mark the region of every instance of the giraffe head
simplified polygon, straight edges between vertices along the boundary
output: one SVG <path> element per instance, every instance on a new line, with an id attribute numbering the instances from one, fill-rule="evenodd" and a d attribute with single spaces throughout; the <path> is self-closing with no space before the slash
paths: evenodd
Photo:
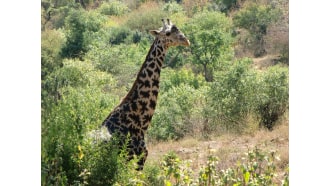
<path id="1" fill-rule="evenodd" d="M 150 33 L 157 38 L 163 42 L 167 48 L 171 46 L 189 46 L 190 44 L 189 40 L 185 37 L 185 35 L 175 26 L 177 25 L 172 24 L 170 20 L 168 18 L 166 23 L 164 19 L 162 19 L 163 25 L 163 27 L 158 30 L 150 30 Z"/>

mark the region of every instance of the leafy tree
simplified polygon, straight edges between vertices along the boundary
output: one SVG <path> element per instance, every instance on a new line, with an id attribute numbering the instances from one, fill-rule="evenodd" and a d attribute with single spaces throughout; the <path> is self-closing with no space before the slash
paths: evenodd
<path id="1" fill-rule="evenodd" d="M 65 42 L 65 37 L 64 33 L 60 30 L 47 30 L 41 33 L 41 68 L 42 66 L 41 73 L 41 79 L 44 80 L 47 75 L 59 68 L 62 67 L 62 60 L 60 54 L 62 48 Z"/>
<path id="2" fill-rule="evenodd" d="M 216 12 L 203 12 L 196 15 L 192 20 L 184 29 L 184 31 L 191 42 L 191 46 L 189 48 L 191 51 L 192 61 L 194 64 L 201 65 L 203 69 L 203 74 L 206 81 L 213 81 L 213 69 L 220 65 L 221 60 L 225 60 L 225 57 L 232 54 L 231 49 L 231 44 L 233 40 L 231 34 L 232 30 L 232 26 L 231 22 L 224 14 Z"/>
<path id="3" fill-rule="evenodd" d="M 266 54 L 264 37 L 267 33 L 267 29 L 269 25 L 278 21 L 280 17 L 281 13 L 281 10 L 277 8 L 272 7 L 268 5 L 261 5 L 253 3 L 239 11 L 234 17 L 233 19 L 236 26 L 246 29 L 250 34 L 254 40 L 253 44 L 256 45 L 254 51 L 254 55 L 257 57 L 261 56 L 265 54 Z"/>
<path id="4" fill-rule="evenodd" d="M 68 16 L 65 20 L 65 25 L 67 40 L 66 44 L 62 51 L 62 57 L 68 57 L 75 58 L 77 57 L 82 58 L 84 54 L 88 51 L 91 40 L 93 35 L 96 34 L 101 29 L 102 23 L 105 19 L 102 15 L 94 12 L 88 12 L 82 9 L 71 9 Z"/>
<path id="5" fill-rule="evenodd" d="M 42 12 L 41 17 L 42 15 L 41 23 L 42 21 L 42 30 L 45 30 L 46 28 L 51 29 L 58 29 L 63 27 L 65 23 L 64 21 L 68 14 L 71 9 L 78 9 L 81 5 L 72 1 L 62 0 L 42 0 L 41 2 Z"/>

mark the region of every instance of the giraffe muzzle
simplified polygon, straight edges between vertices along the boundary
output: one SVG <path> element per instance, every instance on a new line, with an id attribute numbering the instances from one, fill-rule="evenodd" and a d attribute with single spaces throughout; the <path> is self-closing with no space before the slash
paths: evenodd
<path id="1" fill-rule="evenodd" d="M 187 38 L 186 41 L 185 40 L 184 46 L 190 46 L 190 42 Z"/>

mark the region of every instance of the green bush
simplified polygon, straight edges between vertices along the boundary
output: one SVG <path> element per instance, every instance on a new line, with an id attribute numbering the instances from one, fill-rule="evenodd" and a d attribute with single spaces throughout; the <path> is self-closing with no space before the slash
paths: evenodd
<path id="1" fill-rule="evenodd" d="M 167 185 L 171 185 L 171 181 L 174 181 L 174 185 L 189 185 L 193 182 L 192 175 L 192 171 L 190 167 L 189 161 L 181 161 L 177 155 L 173 152 L 169 152 L 169 153 L 164 155 L 163 160 L 161 164 L 163 171 L 162 175 L 163 173 L 164 184 Z"/>
<path id="2" fill-rule="evenodd" d="M 147 51 L 138 45 L 132 44 L 128 45 L 120 44 L 122 45 L 117 45 L 102 47 L 94 47 L 87 53 L 86 58 L 91 61 L 96 68 L 102 71 L 111 73 L 117 79 L 119 84 L 116 86 L 123 87 L 126 89 L 130 89 L 133 83 L 140 68 L 140 66 L 144 61 Z"/>
<path id="3" fill-rule="evenodd" d="M 118 1 L 114 1 L 110 2 L 103 2 L 99 8 L 98 7 L 98 11 L 102 14 L 107 15 L 121 16 L 129 12 L 130 10 L 125 3 Z"/>
<path id="4" fill-rule="evenodd" d="M 265 42 L 264 37 L 267 33 L 268 28 L 272 23 L 276 23 L 279 19 L 281 14 L 281 10 L 268 5 L 260 5 L 253 3 L 241 10 L 234 16 L 233 20 L 235 25 L 242 28 L 247 29 L 250 34 L 253 40 L 252 44 L 250 47 L 254 48 L 254 56 L 257 57 L 263 56 L 266 52 L 265 47 Z"/>
<path id="5" fill-rule="evenodd" d="M 276 176 L 276 170 L 275 161 L 279 160 L 279 157 L 277 157 L 275 152 L 264 152 L 257 148 L 253 150 L 249 150 L 246 154 L 242 159 L 242 161 L 238 163 L 237 167 L 229 168 L 225 170 L 221 170 L 219 175 L 220 179 L 219 185 L 274 185 L 274 179 Z"/>
<path id="6" fill-rule="evenodd" d="M 171 14 L 178 13 L 182 12 L 183 11 L 183 7 L 179 4 L 176 2 L 169 2 L 165 4 L 164 4 L 162 8 L 162 10 L 167 12 Z"/>
<path id="7" fill-rule="evenodd" d="M 63 66 L 62 61 L 60 54 L 61 50 L 64 45 L 65 41 L 65 37 L 64 33 L 60 30 L 46 30 L 41 33 L 41 79 L 44 80 L 47 75 L 48 75 L 59 68 Z"/>
<path id="8" fill-rule="evenodd" d="M 125 27 L 119 27 L 117 28 L 112 28 L 110 32 L 111 34 L 110 33 L 110 38 L 109 40 L 110 44 L 115 44 L 117 45 L 125 42 L 130 35 L 134 35 L 133 34 L 130 30 L 129 28 Z"/>
<path id="9" fill-rule="evenodd" d="M 64 27 L 65 21 L 64 21 L 68 14 L 70 10 L 71 9 L 76 7 L 77 6 L 73 3 L 66 1 L 57 1 L 54 3 L 49 2 L 42 0 L 41 5 L 42 5 L 42 9 L 41 14 L 42 15 L 41 19 L 42 25 L 41 25 L 42 30 L 53 29 L 59 29 Z"/>
<path id="10" fill-rule="evenodd" d="M 103 141 L 90 142 L 86 144 L 86 151 L 83 159 L 85 168 L 83 174 L 85 181 L 89 185 L 96 185 L 94 186 L 103 185 L 137 185 L 142 182 L 142 178 L 139 173 L 135 170 L 137 167 L 137 158 L 127 162 L 128 154 L 124 144 L 124 148 L 119 147 L 119 140 L 117 140 L 115 136 L 112 136 L 110 141 L 105 142 Z"/>
<path id="11" fill-rule="evenodd" d="M 260 127 L 263 126 L 271 130 L 276 122 L 285 112 L 288 108 L 288 69 L 285 67 L 281 67 L 277 66 L 271 67 L 264 72 L 257 72 L 250 67 L 252 61 L 248 59 L 237 60 L 234 64 L 227 67 L 223 72 L 219 72 L 216 77 L 216 81 L 213 83 L 209 92 L 209 97 L 208 102 L 211 107 L 205 108 L 205 117 L 211 119 L 211 124 L 214 127 L 221 127 L 227 130 L 232 130 L 237 132 L 241 132 L 260 120 Z M 248 121 L 251 117 L 255 119 L 252 121 Z"/>
<path id="12" fill-rule="evenodd" d="M 191 70 L 186 69 L 182 68 L 184 69 L 177 70 L 169 69 L 163 70 L 161 76 L 162 76 L 161 89 L 162 93 L 163 91 L 165 92 L 174 87 L 180 86 L 182 84 L 186 84 L 194 88 L 194 89 L 198 89 L 202 86 L 206 85 L 206 83 L 201 75 L 197 75 L 192 72 Z"/>
<path id="13" fill-rule="evenodd" d="M 277 170 L 276 163 L 279 159 L 275 151 L 266 152 L 261 150 L 256 147 L 256 148 L 247 152 L 235 166 L 224 169 L 219 169 L 219 158 L 210 151 L 206 161 L 203 166 L 199 169 L 198 174 L 194 173 L 190 165 L 190 160 L 182 161 L 174 152 L 170 152 L 164 155 L 160 165 L 161 171 L 157 171 L 159 175 L 154 175 L 156 185 L 165 185 L 169 186 L 174 185 L 197 185 L 206 186 L 210 185 L 214 186 L 243 185 L 276 185 L 277 174 L 276 173 Z M 289 178 L 287 173 L 282 181 L 282 185 L 288 185 Z"/>
<path id="14" fill-rule="evenodd" d="M 195 15 L 187 25 L 182 29 L 191 42 L 191 46 L 189 48 L 191 52 L 191 62 L 195 64 L 202 69 L 203 75 L 206 81 L 210 82 L 213 81 L 213 70 L 216 68 L 221 68 L 222 62 L 230 60 L 233 56 L 231 45 L 233 41 L 231 34 L 232 32 L 232 24 L 230 20 L 224 14 L 216 12 L 211 12 L 205 11 Z"/>
<path id="15" fill-rule="evenodd" d="M 81 146 L 84 142 L 85 134 L 92 128 L 99 127 L 108 112 L 108 108 L 112 108 L 118 101 L 114 99 L 109 99 L 107 95 L 103 94 L 100 89 L 90 88 L 86 89 L 81 87 L 75 88 L 69 87 L 61 88 L 62 99 L 42 112 L 42 154 L 43 174 L 43 182 L 45 185 L 54 184 L 61 182 L 65 182 L 66 184 L 72 184 L 76 181 L 81 181 L 79 175 L 81 171 L 83 171 L 79 157 L 78 159 L 79 151 L 78 146 Z"/>
<path id="16" fill-rule="evenodd" d="M 249 114 L 253 114 L 254 109 L 258 100 L 256 100 L 256 96 L 258 92 L 257 75 L 255 71 L 251 68 L 252 60 L 248 59 L 244 59 L 233 62 L 235 63 L 227 66 L 224 71 L 219 72 L 216 76 L 215 82 L 212 85 L 208 95 L 209 95 L 208 104 L 211 106 L 205 110 L 206 115 L 204 116 L 210 118 L 212 122 L 213 127 L 219 125 L 224 129 L 238 132 L 242 132 L 247 127 L 245 119 Z"/>
<path id="17" fill-rule="evenodd" d="M 187 135 L 192 135 L 198 133 L 201 127 L 199 125 L 202 118 L 202 109 L 205 104 L 205 94 L 207 91 L 207 87 L 200 87 L 199 89 L 195 89 L 187 84 L 183 84 L 172 88 L 165 92 L 161 92 L 159 98 L 157 108 L 153 117 L 152 123 L 150 128 L 148 132 L 150 138 L 158 140 L 178 139 L 182 138 Z"/>
<path id="18" fill-rule="evenodd" d="M 156 163 L 150 164 L 146 163 L 144 167 L 143 172 L 145 176 L 145 182 L 149 185 L 163 185 L 164 183 L 164 181 L 162 179 L 162 175 L 161 177 L 162 172 L 161 167 Z"/>
<path id="19" fill-rule="evenodd" d="M 118 97 L 103 91 L 105 86 L 115 84 L 115 81 L 107 74 L 94 70 L 89 63 L 70 60 L 66 60 L 62 68 L 55 72 L 55 76 L 50 75 L 48 80 L 42 91 L 48 93 L 53 90 L 53 85 L 61 96 L 55 103 L 53 99 L 43 99 L 41 118 L 42 126 L 41 160 L 42 164 L 42 185 L 72 185 L 76 183 L 82 183 L 83 179 L 79 176 L 83 169 L 79 156 L 80 152 L 79 147 L 83 146 L 86 133 L 92 128 L 99 127 L 105 117 L 109 112 L 108 108 L 113 108 L 119 101 Z"/>
<path id="20" fill-rule="evenodd" d="M 288 101 L 289 97 L 288 74 L 288 70 L 286 67 L 274 66 L 267 69 L 268 70 L 261 75 L 261 84 L 259 87 L 260 90 L 258 95 L 259 99 L 259 102 L 257 106 L 256 111 L 259 115 L 261 119 L 260 126 L 263 126 L 270 130 L 272 130 L 276 122 L 288 109 L 289 103 Z"/>
<path id="21" fill-rule="evenodd" d="M 62 95 L 61 88 L 70 86 L 75 88 L 79 87 L 86 88 L 91 85 L 94 86 L 100 86 L 100 89 L 110 85 L 110 86 L 114 87 L 115 83 L 116 83 L 114 79 L 108 74 L 95 70 L 90 62 L 84 62 L 73 60 L 63 60 L 63 67 L 59 69 L 48 75 L 42 84 L 42 99 L 44 104 L 49 97 L 51 100 L 56 102 L 59 98 L 60 100 Z"/>
<path id="22" fill-rule="evenodd" d="M 219 11 L 227 13 L 231 10 L 235 8 L 238 8 L 239 7 L 238 2 L 237 0 L 216 0 L 215 3 L 217 6 L 218 7 L 215 9 L 221 10 Z"/>
<path id="23" fill-rule="evenodd" d="M 161 19 L 166 18 L 167 16 L 165 12 L 160 10 L 159 8 L 152 8 L 147 11 L 143 9 L 138 12 L 131 13 L 126 23 L 124 24 L 132 30 L 137 30 L 143 32 L 149 32 L 149 30 L 153 30 L 157 29 L 162 26 L 161 23 Z"/>
<path id="24" fill-rule="evenodd" d="M 77 58 L 77 57 L 82 58 L 85 53 L 89 50 L 89 46 L 92 42 L 93 36 L 101 29 L 102 23 L 106 18 L 100 14 L 96 13 L 92 11 L 88 12 L 82 9 L 74 10 L 76 9 L 71 9 L 68 15 L 65 19 L 65 27 L 67 40 L 65 46 L 62 50 L 62 57 Z"/>

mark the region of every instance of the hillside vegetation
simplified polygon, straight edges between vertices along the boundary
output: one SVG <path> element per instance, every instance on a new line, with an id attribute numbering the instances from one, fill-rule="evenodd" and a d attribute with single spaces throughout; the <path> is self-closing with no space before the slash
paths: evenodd
<path id="1" fill-rule="evenodd" d="M 288 0 L 218 0 L 136 1 L 120 0 L 41 0 L 41 42 L 42 130 L 41 157 L 42 185 L 217 185 L 288 185 L 288 123 L 289 101 Z M 169 18 L 175 23 L 191 42 L 191 47 L 178 47 L 169 50 L 165 60 L 161 75 L 160 90 L 157 107 L 147 134 L 149 153 L 145 169 L 139 172 L 135 171 L 134 161 L 127 163 L 125 149 L 121 152 L 116 146 L 116 139 L 104 144 L 102 136 L 108 133 L 100 128 L 101 123 L 126 94 L 131 87 L 153 40 L 148 30 L 160 28 L 162 18 Z"/>

